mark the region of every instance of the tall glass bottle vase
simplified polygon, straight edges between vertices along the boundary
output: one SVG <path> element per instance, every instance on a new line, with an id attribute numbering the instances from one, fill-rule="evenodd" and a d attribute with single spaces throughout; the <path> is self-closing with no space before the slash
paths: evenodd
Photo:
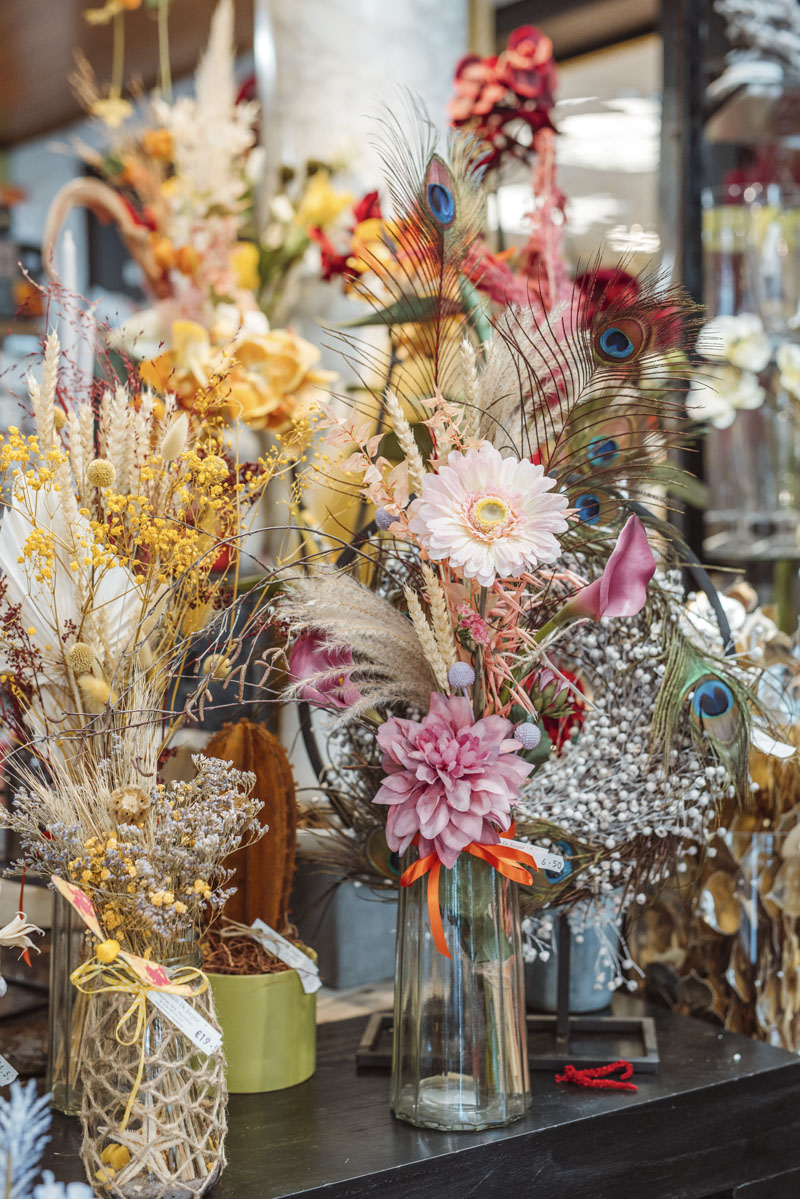
<path id="1" fill-rule="evenodd" d="M 524 983 L 517 887 L 484 861 L 463 852 L 452 869 L 440 870 L 439 902 L 450 958 L 438 951 L 432 935 L 427 904 L 427 875 L 399 891 L 391 1106 L 395 1115 L 416 1125 L 450 1131 L 473 1130 L 508 1124 L 522 1117 L 531 1103 L 526 1037 Z"/>
<path id="2" fill-rule="evenodd" d="M 92 939 L 83 922 L 70 905 L 60 894 L 54 893 L 51 935 L 49 1038 L 47 1087 L 52 1097 L 52 1107 L 69 1115 L 79 1115 L 81 1108 L 81 1061 L 85 1046 L 85 1029 L 87 1009 L 87 997 L 76 990 L 70 981 L 70 974 L 92 955 Z"/>

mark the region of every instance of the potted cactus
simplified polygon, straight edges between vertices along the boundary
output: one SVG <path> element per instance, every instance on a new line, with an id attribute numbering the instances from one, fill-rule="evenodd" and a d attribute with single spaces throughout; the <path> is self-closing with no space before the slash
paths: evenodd
<path id="1" fill-rule="evenodd" d="M 203 966 L 211 984 L 217 1016 L 222 1029 L 228 1090 L 233 1093 L 265 1092 L 293 1086 L 312 1076 L 316 1062 L 316 989 L 321 985 L 316 971 L 316 954 L 298 942 L 288 922 L 288 908 L 295 863 L 296 827 L 296 794 L 290 763 L 280 742 L 263 727 L 244 719 L 224 727 L 213 736 L 206 751 L 256 775 L 254 793 L 263 803 L 260 817 L 270 830 L 257 844 L 233 856 L 235 894 L 229 898 L 220 927 L 210 929 L 203 938 Z"/>

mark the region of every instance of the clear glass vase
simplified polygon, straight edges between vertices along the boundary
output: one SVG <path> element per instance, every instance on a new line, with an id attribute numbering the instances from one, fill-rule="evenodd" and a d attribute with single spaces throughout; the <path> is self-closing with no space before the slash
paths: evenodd
<path id="1" fill-rule="evenodd" d="M 50 1093 L 52 1106 L 67 1115 L 79 1115 L 81 1108 L 81 1060 L 85 1042 L 85 1032 L 88 998 L 74 988 L 70 981 L 70 974 L 92 955 L 93 943 L 84 923 L 66 900 L 60 894 L 54 893 L 51 940 L 47 1089 Z"/>
<path id="2" fill-rule="evenodd" d="M 524 982 L 517 886 L 481 860 L 463 852 L 452 869 L 440 870 L 439 901 L 450 958 L 439 952 L 432 937 L 427 902 L 427 875 L 401 891 L 398 914 L 391 1107 L 396 1116 L 419 1126 L 451 1131 L 475 1130 L 508 1124 L 522 1117 L 531 1103 L 526 1034 Z"/>

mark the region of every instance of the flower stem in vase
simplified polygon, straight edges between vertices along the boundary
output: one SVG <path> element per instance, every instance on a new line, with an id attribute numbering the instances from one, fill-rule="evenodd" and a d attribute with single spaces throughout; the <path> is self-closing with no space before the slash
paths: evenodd
<path id="1" fill-rule="evenodd" d="M 516 887 L 485 862 L 462 852 L 451 869 L 441 870 L 438 897 L 449 955 L 439 952 L 431 932 L 425 877 L 401 889 L 398 926 L 391 1105 L 396 1116 L 419 1126 L 458 1131 L 505 1125 L 523 1116 L 530 1102 L 520 932 Z"/>
<path id="2" fill-rule="evenodd" d="M 475 681 L 473 695 L 473 711 L 476 721 L 482 715 L 485 704 L 486 691 L 483 673 L 484 651 L 483 645 L 477 644 L 475 652 Z M 485 619 L 487 599 L 487 591 L 486 587 L 481 587 L 479 599 L 479 612 L 481 619 Z"/>

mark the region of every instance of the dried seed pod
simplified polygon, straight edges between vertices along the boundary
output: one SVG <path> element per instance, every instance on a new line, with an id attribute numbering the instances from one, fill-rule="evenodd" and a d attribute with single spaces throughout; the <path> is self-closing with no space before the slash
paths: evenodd
<path id="1" fill-rule="evenodd" d="M 119 824 L 134 824 L 139 822 L 149 809 L 151 805 L 151 796 L 142 789 L 134 786 L 124 786 L 116 789 L 110 796 L 110 805 L 112 814 Z"/>

